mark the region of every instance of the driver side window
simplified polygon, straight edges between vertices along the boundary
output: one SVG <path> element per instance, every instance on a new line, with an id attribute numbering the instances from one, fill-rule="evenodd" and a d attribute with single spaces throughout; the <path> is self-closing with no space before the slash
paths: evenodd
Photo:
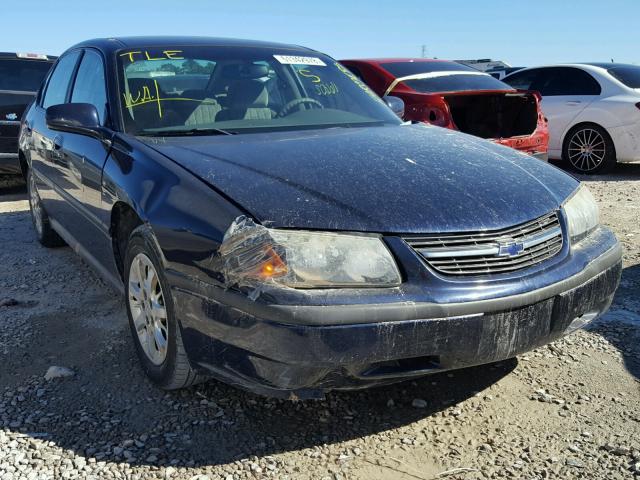
<path id="1" fill-rule="evenodd" d="M 105 125 L 105 121 L 107 116 L 107 100 L 105 79 L 103 62 L 101 57 L 97 52 L 90 50 L 85 51 L 85 52 L 76 76 L 71 99 L 71 103 L 88 103 L 94 105 L 97 109 L 101 126 Z"/>

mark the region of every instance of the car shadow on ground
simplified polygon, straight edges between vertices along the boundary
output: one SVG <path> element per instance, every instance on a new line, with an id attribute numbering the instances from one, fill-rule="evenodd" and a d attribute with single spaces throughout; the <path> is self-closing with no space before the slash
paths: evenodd
<path id="1" fill-rule="evenodd" d="M 560 160 L 551 160 L 548 162 L 565 171 L 579 180 L 584 182 L 605 181 L 631 181 L 635 180 L 640 182 L 640 163 L 618 163 L 611 172 L 604 174 L 586 175 L 575 172 L 571 168 L 567 163 Z"/>
<path id="2" fill-rule="evenodd" d="M 31 333 L 28 339 L 3 352 L 0 347 L 0 389 L 0 426 L 34 439 L 51 442 L 78 455 L 106 462 L 126 462 L 132 465 L 183 466 L 202 466 L 222 464 L 253 457 L 311 448 L 358 438 L 400 427 L 441 412 L 474 395 L 480 395 L 518 366 L 515 360 L 434 375 L 398 384 L 361 391 L 328 393 L 326 400 L 296 402 L 262 398 L 215 381 L 211 381 L 180 391 L 164 392 L 147 382 L 138 364 L 120 297 L 112 292 L 90 289 L 55 311 L 27 316 Z M 52 364 L 72 368 L 74 377 L 46 381 L 42 376 Z M 28 313 L 29 305 L 19 304 L 10 312 L 17 316 Z M 414 399 L 425 400 L 423 405 L 412 405 Z"/>
<path id="3" fill-rule="evenodd" d="M 125 378 L 138 387 L 135 392 L 113 388 L 108 376 L 93 379 L 95 385 L 73 388 L 74 379 L 61 380 L 66 386 L 51 390 L 50 410 L 42 406 L 37 407 L 45 418 L 51 415 L 53 419 L 46 424 L 12 430 L 52 442 L 81 456 L 94 457 L 99 461 L 126 462 L 132 465 L 171 465 L 202 466 L 224 464 L 254 456 L 260 457 L 290 451 L 295 451 L 358 438 L 397 428 L 436 414 L 485 389 L 505 376 L 515 367 L 517 361 L 511 360 L 496 366 L 479 367 L 457 372 L 453 378 L 439 375 L 409 383 L 372 389 L 366 392 L 331 392 L 326 400 L 297 402 L 271 400 L 249 394 L 213 381 L 178 392 L 164 393 L 146 384 L 139 371 L 128 372 Z M 22 402 L 16 415 L 29 416 L 33 413 L 31 402 Z M 62 407 L 74 413 L 71 418 L 55 419 Z M 426 400 L 426 408 L 416 408 L 411 404 L 414 397 Z"/>
<path id="4" fill-rule="evenodd" d="M 618 350 L 622 356 L 625 367 L 630 374 L 640 382 L 640 351 L 638 347 L 640 343 L 640 263 L 623 269 L 621 282 L 610 310 L 589 329 L 602 336 Z"/>

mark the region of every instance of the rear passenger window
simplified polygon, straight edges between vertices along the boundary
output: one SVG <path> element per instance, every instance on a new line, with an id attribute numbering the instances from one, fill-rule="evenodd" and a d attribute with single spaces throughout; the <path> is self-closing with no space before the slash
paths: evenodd
<path id="1" fill-rule="evenodd" d="M 65 55 L 59 59 L 52 74 L 51 74 L 42 103 L 43 109 L 53 105 L 61 104 L 66 102 L 67 94 L 72 77 L 80 52 L 74 51 Z"/>
<path id="2" fill-rule="evenodd" d="M 601 88 L 598 82 L 588 73 L 580 69 L 568 67 L 553 68 L 545 69 L 544 74 L 540 76 L 535 83 L 533 89 L 538 90 L 544 96 L 580 96 L 599 95 L 601 92 Z"/>
<path id="3" fill-rule="evenodd" d="M 508 76 L 502 81 L 505 83 L 516 89 L 528 90 L 532 89 L 532 85 L 539 74 L 541 70 L 537 69 L 532 69 L 534 70 L 521 71 Z"/>
<path id="4" fill-rule="evenodd" d="M 74 85 L 71 99 L 71 103 L 88 103 L 95 106 L 99 115 L 100 124 L 103 125 L 106 117 L 106 89 L 103 62 L 99 54 L 91 50 L 87 50 L 82 59 L 79 67 Z"/>

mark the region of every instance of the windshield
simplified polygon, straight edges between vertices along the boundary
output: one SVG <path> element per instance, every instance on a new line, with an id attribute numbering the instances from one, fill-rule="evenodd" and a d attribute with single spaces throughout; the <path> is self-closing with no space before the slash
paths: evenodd
<path id="1" fill-rule="evenodd" d="M 303 129 L 307 128 L 376 125 L 397 125 L 402 123 L 377 96 L 347 69 L 328 57 L 313 52 L 240 47 L 152 47 L 118 52 L 122 111 L 126 132 L 143 135 L 240 133 L 254 131 Z"/>
<path id="2" fill-rule="evenodd" d="M 640 67 L 634 66 L 626 66 L 624 67 L 617 67 L 609 69 L 608 72 L 615 78 L 621 82 L 629 88 L 638 89 L 640 88 Z"/>
<path id="3" fill-rule="evenodd" d="M 44 78 L 50 69 L 53 62 L 33 60 L 11 59 L 0 59 L 0 90 L 9 90 L 34 92 L 38 90 Z"/>
<path id="4" fill-rule="evenodd" d="M 491 76 L 472 68 L 454 62 L 434 61 L 418 61 L 414 62 L 391 62 L 380 65 L 407 86 L 418 92 L 425 93 L 482 90 L 514 90 L 510 86 Z"/>

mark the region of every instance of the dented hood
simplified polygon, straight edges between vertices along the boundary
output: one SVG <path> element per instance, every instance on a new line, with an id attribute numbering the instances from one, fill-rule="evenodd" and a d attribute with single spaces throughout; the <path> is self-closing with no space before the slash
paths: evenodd
<path id="1" fill-rule="evenodd" d="M 241 206 L 258 221 L 277 227 L 404 233 L 469 231 L 502 228 L 534 219 L 557 208 L 577 186 L 576 181 L 556 168 L 507 148 L 454 131 L 420 125 L 365 128 L 345 128 L 226 136 L 147 138 L 141 140 L 198 176 Z"/>

